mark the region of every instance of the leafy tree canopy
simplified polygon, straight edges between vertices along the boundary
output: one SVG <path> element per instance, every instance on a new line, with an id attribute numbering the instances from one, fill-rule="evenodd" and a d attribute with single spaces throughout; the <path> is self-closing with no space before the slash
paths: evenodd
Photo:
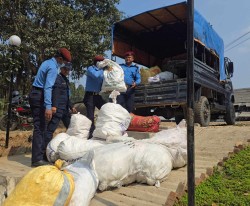
<path id="1" fill-rule="evenodd" d="M 110 48 L 111 27 L 114 22 L 120 20 L 121 14 L 116 7 L 120 0 L 0 0 L 0 28 L 1 32 L 0 41 L 0 64 L 2 76 L 9 76 L 8 71 L 14 68 L 16 69 L 16 76 L 15 83 L 18 85 L 22 83 L 21 78 L 30 78 L 36 71 L 42 61 L 52 56 L 59 47 L 66 47 L 71 51 L 73 59 L 73 65 L 74 69 L 72 73 L 74 79 L 83 76 L 83 68 L 92 63 L 93 56 L 97 54 L 102 54 Z M 18 35 L 22 41 L 20 48 L 16 49 L 15 58 L 11 57 L 10 46 L 6 44 L 9 37 L 14 34 Z M 27 83 L 27 79 L 24 81 Z"/>

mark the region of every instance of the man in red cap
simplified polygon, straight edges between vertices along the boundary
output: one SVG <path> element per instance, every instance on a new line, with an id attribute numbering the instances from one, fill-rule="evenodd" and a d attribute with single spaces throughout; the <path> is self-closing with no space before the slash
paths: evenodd
<path id="1" fill-rule="evenodd" d="M 57 77 L 58 69 L 64 66 L 67 62 L 71 62 L 71 55 L 69 51 L 65 48 L 60 48 L 56 53 L 53 58 L 47 60 L 43 62 L 38 70 L 37 74 L 34 81 L 32 85 L 32 89 L 29 95 L 29 100 L 33 117 L 34 125 L 33 135 L 32 142 L 32 166 L 34 167 L 48 164 L 47 158 L 45 153 L 47 145 L 51 139 L 46 137 L 45 133 L 46 129 L 46 124 L 47 126 L 46 119 L 49 123 L 52 117 L 52 88 L 54 84 Z"/>
<path id="2" fill-rule="evenodd" d="M 94 123 L 94 116 L 95 106 L 99 109 L 106 103 L 102 97 L 99 93 L 101 90 L 103 79 L 103 69 L 101 69 L 97 67 L 97 63 L 104 60 L 103 56 L 98 55 L 93 58 L 93 65 L 88 67 L 87 70 L 86 74 L 87 78 L 86 80 L 85 95 L 83 101 L 86 107 L 87 112 L 87 116 L 92 122 L 92 124 L 89 133 L 89 139 L 92 138 L 92 134 L 95 128 Z"/>
<path id="3" fill-rule="evenodd" d="M 133 63 L 135 55 L 133 51 L 129 51 L 124 54 L 125 62 L 125 64 L 120 64 L 124 72 L 124 79 L 125 83 L 127 86 L 127 91 L 117 96 L 117 103 L 124 107 L 130 114 L 133 111 L 134 107 L 134 103 L 135 87 L 140 84 L 141 80 L 140 72 L 138 66 L 134 64 Z"/>

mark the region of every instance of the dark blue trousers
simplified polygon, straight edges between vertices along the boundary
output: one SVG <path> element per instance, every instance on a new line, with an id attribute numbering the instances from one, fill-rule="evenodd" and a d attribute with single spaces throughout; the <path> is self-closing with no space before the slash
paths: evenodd
<path id="1" fill-rule="evenodd" d="M 135 89 L 133 88 L 128 88 L 126 92 L 125 93 L 121 93 L 121 94 L 117 96 L 117 103 L 121 105 L 123 107 L 130 113 L 133 111 L 134 107 L 134 103 Z"/>
<path id="2" fill-rule="evenodd" d="M 39 90 L 33 89 L 32 90 L 29 95 L 29 101 L 32 113 L 34 125 L 32 143 L 32 163 L 45 159 L 46 159 L 46 155 L 45 150 L 46 152 L 46 146 L 47 146 L 45 142 L 47 142 L 45 139 L 45 134 L 46 128 L 45 117 L 44 96 L 43 90 Z"/>
<path id="3" fill-rule="evenodd" d="M 63 123 L 66 128 L 68 128 L 70 123 L 71 115 L 69 112 L 69 109 L 60 109 L 58 108 L 55 114 L 54 113 L 50 122 L 49 122 L 47 126 L 46 137 L 46 141 L 49 141 L 44 143 L 46 144 L 47 146 L 49 142 L 50 142 L 53 137 L 53 134 L 54 132 L 57 128 L 59 124 L 59 123 L 61 119 Z"/>
<path id="4" fill-rule="evenodd" d="M 95 107 L 97 107 L 99 109 L 106 103 L 102 96 L 98 95 L 94 95 L 93 92 L 86 92 L 84 97 L 83 102 L 85 105 L 87 112 L 87 116 L 92 122 L 92 124 L 89 133 L 89 138 L 92 138 L 92 134 L 95 128 L 94 121 L 94 117 Z"/>

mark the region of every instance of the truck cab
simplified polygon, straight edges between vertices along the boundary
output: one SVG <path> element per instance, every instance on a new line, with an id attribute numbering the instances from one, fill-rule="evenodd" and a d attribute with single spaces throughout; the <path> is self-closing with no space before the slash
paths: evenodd
<path id="1" fill-rule="evenodd" d="M 161 72 L 168 72 L 174 75 L 170 78 L 156 82 L 144 82 L 136 87 L 135 100 L 135 108 L 133 113 L 144 116 L 153 115 L 164 116 L 167 120 L 174 117 L 177 124 L 186 116 L 187 98 L 187 2 L 180 3 L 145 12 L 123 20 L 114 24 L 112 31 L 112 57 L 119 56 L 121 59 L 126 51 L 131 50 L 135 53 L 135 63 L 142 65 L 148 68 L 156 66 L 160 68 Z M 222 38 L 216 33 L 212 27 L 198 11 L 194 11 L 194 63 L 193 67 L 194 73 L 194 96 L 195 100 L 194 109 L 194 121 L 205 127 L 209 125 L 210 121 L 222 117 L 230 125 L 235 124 L 234 98 L 233 85 L 231 79 L 233 75 L 233 62 L 228 58 L 224 56 L 224 44 Z"/>

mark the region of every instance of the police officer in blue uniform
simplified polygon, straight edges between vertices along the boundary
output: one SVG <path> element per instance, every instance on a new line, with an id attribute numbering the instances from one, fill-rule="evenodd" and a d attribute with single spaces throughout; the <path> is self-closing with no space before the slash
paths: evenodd
<path id="1" fill-rule="evenodd" d="M 101 90 L 102 85 L 103 81 L 103 69 L 99 69 L 97 66 L 97 62 L 105 60 L 103 56 L 95 56 L 93 60 L 93 65 L 88 67 L 87 70 L 86 74 L 87 78 L 86 80 L 85 95 L 83 101 L 86 107 L 87 112 L 87 116 L 92 122 L 92 124 L 89 133 L 89 139 L 92 138 L 92 134 L 95 128 L 94 123 L 94 114 L 95 108 L 96 106 L 99 110 L 106 102 L 105 101 L 99 93 Z"/>
<path id="2" fill-rule="evenodd" d="M 50 121 L 52 117 L 52 88 L 54 84 L 57 77 L 58 72 L 58 68 L 62 67 L 66 63 L 71 61 L 71 55 L 69 51 L 65 48 L 60 48 L 56 53 L 53 58 L 47 60 L 43 62 L 38 70 L 37 74 L 34 81 L 32 85 L 32 89 L 29 95 L 29 101 L 32 113 L 34 124 L 32 143 L 32 155 L 31 162 L 32 160 L 31 166 L 35 167 L 44 165 L 48 164 L 45 151 L 48 143 L 50 140 L 46 139 L 46 134 L 45 136 L 46 128 L 46 121 Z"/>
<path id="3" fill-rule="evenodd" d="M 69 96 L 70 91 L 69 86 L 69 81 L 67 77 L 72 67 L 72 63 L 66 63 L 65 66 L 60 68 L 60 72 L 57 76 L 52 92 L 52 111 L 53 115 L 51 120 L 48 124 L 47 127 L 46 138 L 47 140 L 51 140 L 54 132 L 58 126 L 61 119 L 66 128 L 68 128 L 70 123 L 71 115 L 71 113 L 77 113 L 76 109 L 72 106 Z"/>
<path id="4" fill-rule="evenodd" d="M 117 96 L 117 103 L 121 105 L 123 107 L 130 113 L 133 111 L 134 107 L 134 101 L 135 91 L 135 87 L 141 83 L 141 77 L 139 69 L 137 65 L 133 64 L 134 58 L 135 55 L 133 51 L 129 51 L 125 53 L 125 64 L 120 64 L 124 72 L 124 80 L 127 87 L 127 91 Z"/>

